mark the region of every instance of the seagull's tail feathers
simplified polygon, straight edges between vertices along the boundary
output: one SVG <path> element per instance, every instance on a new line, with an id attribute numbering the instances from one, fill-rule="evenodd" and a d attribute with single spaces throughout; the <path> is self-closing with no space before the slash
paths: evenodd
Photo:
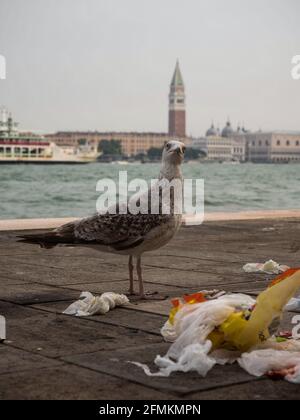
<path id="1" fill-rule="evenodd" d="M 59 242 L 57 234 L 54 232 L 50 232 L 48 233 L 32 234 L 28 234 L 20 236 L 18 236 L 19 240 L 19 242 L 24 242 L 34 244 L 38 244 L 43 248 L 47 248 L 47 249 L 55 247 Z"/>
<path id="2" fill-rule="evenodd" d="M 18 237 L 20 242 L 35 244 L 39 244 L 43 248 L 49 249 L 54 247 L 60 244 L 66 245 L 70 245 L 75 242 L 74 231 L 74 225 L 70 224 L 62 226 L 61 228 L 49 232 L 43 233 L 39 233 L 19 235 Z"/>

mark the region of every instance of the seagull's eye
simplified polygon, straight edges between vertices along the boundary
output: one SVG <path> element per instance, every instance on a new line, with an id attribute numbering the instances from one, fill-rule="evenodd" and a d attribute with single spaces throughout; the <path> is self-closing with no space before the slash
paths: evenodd
<path id="1" fill-rule="evenodd" d="M 170 148 L 170 144 L 168 142 L 165 147 L 166 147 L 166 150 L 169 150 Z"/>

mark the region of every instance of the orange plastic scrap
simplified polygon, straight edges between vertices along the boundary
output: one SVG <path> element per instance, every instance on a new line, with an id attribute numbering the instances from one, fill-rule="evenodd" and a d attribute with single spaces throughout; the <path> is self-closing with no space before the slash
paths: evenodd
<path id="1" fill-rule="evenodd" d="M 180 305 L 180 301 L 177 297 L 176 299 L 172 299 L 171 302 L 174 308 L 178 308 Z"/>
<path id="2" fill-rule="evenodd" d="M 282 274 L 277 277 L 272 281 L 268 287 L 270 287 L 274 286 L 279 283 L 290 277 L 290 276 L 294 274 L 298 271 L 300 271 L 300 268 L 290 268 Z"/>
<path id="3" fill-rule="evenodd" d="M 189 304 L 202 303 L 206 301 L 207 300 L 204 295 L 204 294 L 199 292 L 194 294 L 188 295 L 184 295 L 183 297 L 184 303 L 181 302 L 178 298 L 171 300 L 173 307 L 170 312 L 169 315 L 169 321 L 173 326 L 174 322 L 174 319 L 176 314 L 184 304 Z"/>
<path id="4" fill-rule="evenodd" d="M 206 301 L 208 301 L 207 300 L 204 295 L 205 294 L 198 292 L 200 293 L 197 293 L 189 295 L 184 295 L 183 298 L 186 303 L 191 304 L 198 303 L 202 303 Z"/>

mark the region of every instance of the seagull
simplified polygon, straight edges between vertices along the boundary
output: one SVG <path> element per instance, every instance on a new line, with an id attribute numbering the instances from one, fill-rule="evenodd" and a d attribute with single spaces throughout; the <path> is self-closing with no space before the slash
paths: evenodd
<path id="1" fill-rule="evenodd" d="M 182 211 L 176 211 L 176 208 L 182 208 L 182 195 L 174 193 L 175 189 L 170 189 L 171 181 L 179 181 L 182 190 L 183 179 L 181 169 L 185 151 L 185 144 L 176 140 L 171 140 L 165 143 L 162 154 L 162 162 L 159 176 L 153 185 L 149 186 L 146 192 L 136 194 L 124 203 L 118 203 L 114 212 L 110 212 L 110 208 L 104 213 L 99 212 L 93 216 L 77 220 L 63 225 L 50 232 L 24 235 L 19 236 L 21 242 L 38 244 L 43 248 L 52 248 L 58 245 L 63 246 L 86 246 L 101 251 L 128 256 L 129 282 L 129 294 L 134 296 L 134 258 L 136 261 L 136 268 L 139 285 L 138 297 L 145 300 L 150 293 L 145 292 L 142 273 L 141 258 L 143 253 L 157 249 L 167 244 L 174 236 L 181 226 L 182 220 Z M 148 202 L 148 211 L 134 213 L 130 211 L 133 200 L 139 204 Z M 158 192 L 159 211 L 153 212 L 149 211 L 150 204 L 155 202 L 152 197 Z M 169 193 L 169 200 L 167 204 L 163 201 L 164 192 Z M 168 210 L 165 205 L 169 205 Z"/>

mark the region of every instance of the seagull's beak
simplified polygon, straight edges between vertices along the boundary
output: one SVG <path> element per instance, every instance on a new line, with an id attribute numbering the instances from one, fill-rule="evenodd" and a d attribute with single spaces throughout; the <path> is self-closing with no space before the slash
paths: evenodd
<path id="1" fill-rule="evenodd" d="M 181 146 L 177 146 L 174 150 L 173 148 L 173 153 L 175 153 L 179 156 L 183 156 L 184 154 L 184 153 Z"/>
<path id="2" fill-rule="evenodd" d="M 172 162 L 176 164 L 180 163 L 183 161 L 185 150 L 185 146 L 183 143 L 177 142 L 173 142 L 173 144 L 169 144 L 165 150 L 165 157 L 169 156 Z"/>

